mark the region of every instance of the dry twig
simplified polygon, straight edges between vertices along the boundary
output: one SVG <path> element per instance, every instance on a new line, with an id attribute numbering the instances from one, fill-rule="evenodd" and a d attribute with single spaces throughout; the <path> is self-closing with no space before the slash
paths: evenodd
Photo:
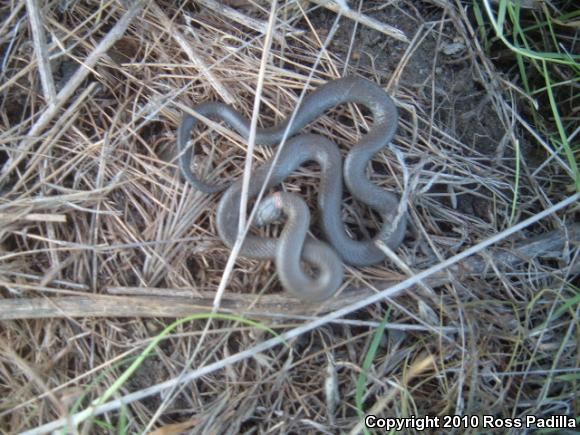
<path id="1" fill-rule="evenodd" d="M 51 106 L 55 103 L 56 95 L 56 90 L 50 65 L 43 23 L 42 24 L 41 12 L 37 0 L 26 0 L 27 9 L 31 27 L 40 76 L 44 94 L 48 105 Z"/>

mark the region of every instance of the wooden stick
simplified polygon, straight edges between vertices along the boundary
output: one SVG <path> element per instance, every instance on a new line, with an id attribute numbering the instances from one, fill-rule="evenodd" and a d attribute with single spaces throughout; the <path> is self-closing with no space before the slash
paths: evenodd
<path id="1" fill-rule="evenodd" d="M 169 289 L 134 287 L 108 288 L 109 295 L 68 296 L 55 298 L 6 299 L 0 301 L 0 320 L 87 317 L 181 317 L 197 313 L 211 313 L 215 292 L 192 292 L 182 289 Z M 512 269 L 539 257 L 561 257 L 561 253 L 571 245 L 580 243 L 580 224 L 573 224 L 568 227 L 550 232 L 525 242 L 511 250 L 492 248 L 487 256 L 476 255 L 468 258 L 446 271 L 434 274 L 425 280 L 425 284 L 434 287 L 473 276 L 483 277 L 493 274 L 493 268 L 487 267 L 490 259 L 496 262 L 499 269 Z M 257 296 L 240 294 L 224 294 L 221 304 L 221 311 L 234 313 L 257 319 L 264 318 L 312 315 L 331 312 L 368 296 L 375 292 L 371 289 L 350 288 L 320 305 L 299 301 L 285 295 L 265 295 L 256 300 Z M 400 282 L 393 280 L 374 283 L 377 288 L 387 288 Z M 18 289 L 18 283 L 12 286 Z"/>
<path id="2" fill-rule="evenodd" d="M 209 292 L 202 297 L 191 298 L 158 296 L 110 296 L 106 295 L 70 296 L 55 298 L 10 299 L 0 301 L 0 320 L 55 318 L 96 317 L 181 317 L 197 313 L 208 313 L 212 311 L 214 292 Z M 317 307 L 282 296 L 273 295 L 266 297 L 264 301 L 252 304 L 254 297 L 247 295 L 224 295 L 221 304 L 220 312 L 230 312 L 245 315 L 252 318 L 262 318 L 275 317 L 270 313 L 297 314 L 306 315 L 315 313 Z M 338 308 L 337 304 L 345 303 L 341 300 L 331 301 L 323 306 L 325 312 Z M 138 289 L 125 289 L 129 292 L 133 290 L 138 293 Z"/>
<path id="3" fill-rule="evenodd" d="M 11 222 L 24 219 L 24 220 L 36 222 L 45 222 L 66 223 L 67 219 L 66 215 L 62 214 L 46 213 L 30 213 L 23 215 L 16 213 L 0 213 L 0 221 L 4 221 L 3 220 Z"/>

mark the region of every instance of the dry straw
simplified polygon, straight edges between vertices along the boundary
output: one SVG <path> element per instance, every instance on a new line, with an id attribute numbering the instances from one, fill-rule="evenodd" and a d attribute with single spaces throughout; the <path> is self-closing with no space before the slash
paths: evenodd
<path id="1" fill-rule="evenodd" d="M 274 432 L 361 432 L 360 414 L 370 410 L 387 415 L 468 415 L 491 413 L 505 417 L 573 413 L 577 359 L 577 289 L 571 284 L 578 271 L 577 193 L 570 189 L 570 168 L 520 108 L 521 90 L 516 82 L 498 73 L 480 43 L 462 2 L 343 2 L 304 1 L 248 2 L 201 0 L 175 6 L 174 2 L 54 1 L 21 0 L 0 5 L 1 72 L 0 77 L 0 426 L 6 432 L 43 433 L 66 426 L 87 434 L 98 427 L 110 431 L 175 433 L 183 429 L 201 433 Z M 405 244 L 383 264 L 359 269 L 347 267 L 345 284 L 336 297 L 317 307 L 292 299 L 282 292 L 271 264 L 236 257 L 216 236 L 215 209 L 219 197 L 198 193 L 183 181 L 176 164 L 175 133 L 182 113 L 193 113 L 193 105 L 210 100 L 229 102 L 260 127 L 276 124 L 291 114 L 304 94 L 342 74 L 364 76 L 382 85 L 396 100 L 401 117 L 394 144 L 376 157 L 368 174 L 378 186 L 401 193 L 411 222 Z M 194 170 L 211 181 L 251 178 L 252 169 L 275 158 L 277 151 L 247 143 L 221 123 L 210 120 L 193 138 L 199 151 Z M 138 356 L 172 318 L 214 311 L 255 319 L 280 333 L 287 345 L 257 329 L 232 320 L 192 321 L 174 329 L 106 404 L 90 405 L 120 377 L 132 357 Z M 369 129 L 367 114 L 355 105 L 336 108 L 307 128 L 333 139 L 344 153 Z M 343 211 L 349 230 L 358 238 L 378 227 L 374 215 L 346 196 Z M 282 188 L 299 193 L 314 207 L 320 176 L 314 164 L 300 169 Z M 251 224 L 253 204 L 250 200 L 243 214 Z M 385 325 L 384 337 L 372 338 Z M 274 235 L 278 228 L 261 229 Z"/>

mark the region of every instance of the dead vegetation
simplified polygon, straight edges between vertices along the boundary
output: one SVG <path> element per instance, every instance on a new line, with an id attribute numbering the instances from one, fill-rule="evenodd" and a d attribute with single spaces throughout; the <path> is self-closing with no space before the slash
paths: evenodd
<path id="1" fill-rule="evenodd" d="M 11 434 L 29 429 L 35 434 L 64 425 L 87 432 L 222 433 L 361 432 L 361 412 L 390 416 L 491 414 L 503 417 L 577 415 L 578 345 L 578 245 L 577 206 L 567 162 L 552 150 L 518 110 L 522 97 L 515 83 L 498 72 L 482 50 L 465 9 L 455 2 L 365 2 L 361 10 L 355 1 L 345 17 L 320 6 L 323 2 L 279 2 L 273 27 L 269 25 L 270 3 L 202 0 L 175 7 L 174 2 L 54 1 L 6 1 L 0 10 L 0 96 L 0 430 Z M 362 75 L 382 85 L 398 102 L 400 121 L 395 143 L 372 162 L 372 180 L 408 199 L 410 225 L 405 242 L 386 264 L 360 269 L 348 268 L 343 291 L 331 301 L 315 307 L 292 300 L 282 293 L 271 264 L 238 258 L 232 271 L 227 268 L 230 252 L 217 237 L 213 219 L 219 195 L 203 195 L 186 184 L 177 170 L 175 136 L 181 115 L 205 100 L 225 101 L 251 117 L 266 33 L 273 38 L 264 69 L 260 125 L 276 125 L 293 110 L 301 92 L 343 75 Z M 248 144 L 216 123 L 199 131 L 197 169 L 212 181 L 242 177 Z M 333 139 L 345 152 L 368 127 L 364 111 L 340 106 L 309 128 Z M 300 192 L 313 206 L 319 180 L 316 166 L 307 166 L 284 184 L 287 190 Z M 344 219 L 359 238 L 373 225 L 374 215 L 346 197 Z M 238 317 L 201 317 L 181 323 L 165 335 L 160 335 L 170 318 L 213 310 Z M 160 341 L 121 384 L 121 375 L 157 336 Z M 253 165 L 270 160 L 276 150 L 256 147 Z M 285 337 L 286 343 L 241 318 L 255 319 Z"/>

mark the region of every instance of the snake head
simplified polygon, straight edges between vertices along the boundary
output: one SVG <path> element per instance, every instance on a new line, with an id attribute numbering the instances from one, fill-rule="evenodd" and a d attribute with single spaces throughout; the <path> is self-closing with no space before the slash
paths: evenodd
<path id="1" fill-rule="evenodd" d="M 275 193 L 263 199 L 260 203 L 254 221 L 257 226 L 262 227 L 276 221 L 281 220 L 283 214 L 282 211 L 281 197 L 279 193 Z"/>

